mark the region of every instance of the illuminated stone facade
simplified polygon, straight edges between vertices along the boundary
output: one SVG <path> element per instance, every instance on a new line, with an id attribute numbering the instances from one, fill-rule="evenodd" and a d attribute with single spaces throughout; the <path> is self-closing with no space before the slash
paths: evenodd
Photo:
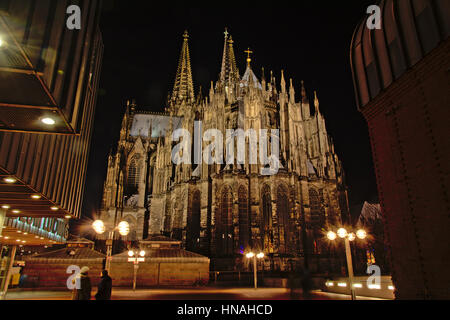
<path id="1" fill-rule="evenodd" d="M 146 239 L 150 235 L 163 234 L 182 241 L 185 249 L 206 255 L 212 259 L 213 268 L 239 268 L 242 261 L 242 253 L 251 249 L 265 251 L 265 269 L 284 270 L 289 267 L 288 261 L 300 261 L 304 255 L 323 254 L 328 253 L 328 242 L 323 239 L 323 232 L 327 225 L 339 224 L 348 217 L 348 201 L 342 166 L 334 150 L 332 139 L 328 136 L 324 119 L 320 111 L 318 97 L 314 94 L 313 113 L 303 83 L 300 88 L 300 101 L 296 100 L 293 82 L 287 85 L 283 71 L 278 84 L 272 72 L 266 80 L 263 70 L 260 81 L 252 70 L 249 50 L 246 71 L 241 78 L 235 59 L 232 38 L 226 31 L 222 66 L 218 81 L 211 84 L 208 96 L 195 95 L 189 55 L 188 36 L 185 32 L 175 85 L 164 112 L 159 114 L 136 110 L 136 103 L 128 103 L 116 152 L 109 156 L 107 178 L 105 182 L 101 218 L 112 223 L 125 219 L 130 223 L 132 231 L 128 238 L 134 240 Z M 187 129 L 193 138 L 189 145 L 191 148 L 196 135 L 202 136 L 208 129 L 219 129 L 223 134 L 224 151 L 228 142 L 226 129 L 242 130 L 279 129 L 281 167 L 276 175 L 261 175 L 262 164 L 248 164 L 249 151 L 245 164 L 190 164 L 173 165 L 172 150 L 179 142 L 171 141 L 172 133 L 179 128 Z M 195 133 L 195 121 L 201 121 L 202 127 Z M 203 150 L 207 149 L 209 142 L 203 142 Z"/>

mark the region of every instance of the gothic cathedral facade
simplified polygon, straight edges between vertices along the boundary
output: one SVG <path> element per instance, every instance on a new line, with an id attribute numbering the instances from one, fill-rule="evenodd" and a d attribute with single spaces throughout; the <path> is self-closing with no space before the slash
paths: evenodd
<path id="1" fill-rule="evenodd" d="M 299 102 L 297 101 L 292 78 L 288 88 L 283 71 L 278 85 L 272 72 L 266 81 L 263 69 L 260 81 L 252 69 L 249 49 L 245 74 L 241 76 L 237 67 L 231 35 L 226 32 L 221 70 L 218 81 L 210 85 L 209 96 L 195 95 L 189 53 L 189 35 L 185 32 L 174 88 L 164 112 L 159 113 L 137 110 L 134 102 L 128 103 L 122 125 L 117 150 L 109 156 L 100 218 L 110 224 L 125 220 L 129 222 L 131 231 L 128 240 L 135 241 L 144 240 L 153 235 L 164 235 L 181 241 L 185 249 L 211 257 L 213 270 L 238 269 L 243 263 L 243 255 L 250 250 L 260 250 L 265 253 L 267 270 L 287 270 L 290 261 L 302 259 L 305 255 L 321 255 L 327 250 L 326 229 L 346 222 L 348 218 L 348 197 L 342 165 L 335 152 L 333 142 L 327 132 L 316 92 L 311 106 L 302 80 Z M 192 137 L 201 136 L 210 129 L 219 129 L 225 137 L 227 129 L 279 130 L 279 151 L 280 167 L 276 175 L 261 175 L 261 168 L 265 164 L 231 163 L 173 164 L 172 151 L 177 142 L 172 141 L 172 133 L 179 128 L 187 130 Z M 186 141 L 190 147 L 194 149 L 192 141 Z M 203 148 L 207 148 L 207 142 L 201 142 Z M 201 127 L 194 125 L 201 121 Z"/>

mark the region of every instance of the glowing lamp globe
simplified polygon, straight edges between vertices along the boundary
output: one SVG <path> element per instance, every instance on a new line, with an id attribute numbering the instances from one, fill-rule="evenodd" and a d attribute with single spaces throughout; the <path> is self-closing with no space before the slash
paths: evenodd
<path id="1" fill-rule="evenodd" d="M 327 237 L 329 240 L 333 240 L 332 241 L 336 239 L 337 237 L 336 233 L 332 232 L 334 231 L 330 231 L 327 233 Z"/>
<path id="2" fill-rule="evenodd" d="M 128 222 L 127 221 L 123 221 L 119 223 L 118 228 L 119 232 L 122 236 L 126 236 L 128 235 L 130 231 L 130 227 Z"/>
<path id="3" fill-rule="evenodd" d="M 264 252 L 263 254 L 262 252 L 258 254 L 257 257 L 259 259 L 260 259 L 264 258 Z"/>
<path id="4" fill-rule="evenodd" d="M 362 240 L 366 238 L 367 236 L 367 232 L 365 230 L 361 229 L 357 231 L 356 236 L 360 239 Z"/>
<path id="5" fill-rule="evenodd" d="M 128 250 L 128 255 L 129 257 L 133 257 L 134 255 L 134 251 L 130 250 L 129 252 Z"/>
<path id="6" fill-rule="evenodd" d="M 347 229 L 341 228 L 337 231 L 337 235 L 341 238 L 345 238 L 348 234 L 346 230 Z"/>
<path id="7" fill-rule="evenodd" d="M 103 234 L 104 233 L 106 229 L 104 224 L 103 221 L 99 220 L 96 220 L 92 225 L 95 232 L 99 234 Z"/>
<path id="8" fill-rule="evenodd" d="M 143 249 L 142 252 L 141 250 L 139 254 L 141 257 L 145 257 L 146 253 Z"/>
<path id="9" fill-rule="evenodd" d="M 248 257 L 249 259 L 254 257 L 256 255 L 252 252 L 248 253 L 246 255 L 247 259 Z"/>
<path id="10" fill-rule="evenodd" d="M 54 125 L 56 123 L 54 119 L 47 117 L 48 118 L 44 118 L 40 121 L 43 123 L 47 125 Z"/>
<path id="11" fill-rule="evenodd" d="M 354 233 L 350 233 L 349 235 L 348 233 L 348 237 L 349 241 L 353 241 L 357 238 L 356 237 Z"/>

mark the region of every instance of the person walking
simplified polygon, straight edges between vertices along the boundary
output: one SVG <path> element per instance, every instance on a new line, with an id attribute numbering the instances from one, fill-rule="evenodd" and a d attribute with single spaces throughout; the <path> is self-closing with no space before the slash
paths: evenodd
<path id="1" fill-rule="evenodd" d="M 79 287 L 76 287 L 74 293 L 73 300 L 91 300 L 91 283 L 90 279 L 88 275 L 89 269 L 86 265 L 80 270 L 80 274 L 76 277 L 78 278 L 74 280 L 76 284 L 79 284 Z"/>
<path id="2" fill-rule="evenodd" d="M 112 279 L 111 278 L 108 274 L 108 270 L 103 270 L 101 274 L 101 280 L 99 284 L 98 283 L 98 288 L 97 292 L 95 296 L 96 300 L 111 300 L 112 283 Z"/>
<path id="3" fill-rule="evenodd" d="M 303 299 L 305 300 L 309 300 L 311 299 L 311 295 L 310 292 L 312 289 L 312 280 L 311 275 L 308 269 L 306 269 L 305 271 L 304 269 L 302 280 L 302 287 Z"/>

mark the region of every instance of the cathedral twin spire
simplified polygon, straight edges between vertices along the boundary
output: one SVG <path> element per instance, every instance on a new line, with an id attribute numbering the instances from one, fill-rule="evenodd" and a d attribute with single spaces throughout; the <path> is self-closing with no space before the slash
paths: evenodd
<path id="1" fill-rule="evenodd" d="M 175 103 L 184 101 L 188 103 L 195 103 L 195 97 L 189 50 L 189 46 L 188 42 L 189 38 L 189 34 L 186 30 L 183 35 L 183 43 L 173 90 L 171 98 L 171 102 Z M 229 86 L 233 84 L 239 83 L 240 79 L 239 71 L 236 62 L 233 45 L 234 41 L 226 28 L 225 31 L 225 40 L 224 47 L 221 70 L 219 80 L 224 86 Z M 249 48 L 246 52 L 248 56 L 247 59 L 247 70 L 242 79 L 247 85 L 253 82 L 260 86 L 260 85 L 256 77 L 251 70 L 250 64 L 251 60 L 249 54 L 253 53 Z M 301 86 L 301 101 L 305 104 L 309 104 L 303 80 Z M 285 84 L 284 73 L 282 70 L 282 80 L 281 78 L 282 91 L 285 91 Z M 295 99 L 295 94 L 293 91 L 292 79 L 291 78 L 290 89 L 291 98 Z M 315 95 L 315 106 L 318 110 L 318 100 Z"/>
<path id="2" fill-rule="evenodd" d="M 174 87 L 171 99 L 172 102 L 181 101 L 194 102 L 194 90 L 190 58 L 188 41 L 189 35 L 186 30 L 183 35 L 184 40 L 183 43 L 176 76 L 175 81 Z"/>
<path id="3" fill-rule="evenodd" d="M 179 61 L 174 87 L 170 100 L 174 103 L 183 101 L 190 102 L 194 102 L 194 91 L 188 41 L 189 37 L 188 31 L 185 31 L 183 37 L 184 38 Z M 221 71 L 219 80 L 224 84 L 227 85 L 231 83 L 238 83 L 240 79 L 239 71 L 237 67 L 233 46 L 234 41 L 226 29 L 225 31 L 225 40 Z"/>
<path id="4" fill-rule="evenodd" d="M 239 81 L 239 70 L 238 70 L 234 53 L 233 44 L 234 43 L 226 28 L 225 33 L 225 40 L 223 56 L 220 77 L 220 81 L 225 84 L 231 83 Z"/>

